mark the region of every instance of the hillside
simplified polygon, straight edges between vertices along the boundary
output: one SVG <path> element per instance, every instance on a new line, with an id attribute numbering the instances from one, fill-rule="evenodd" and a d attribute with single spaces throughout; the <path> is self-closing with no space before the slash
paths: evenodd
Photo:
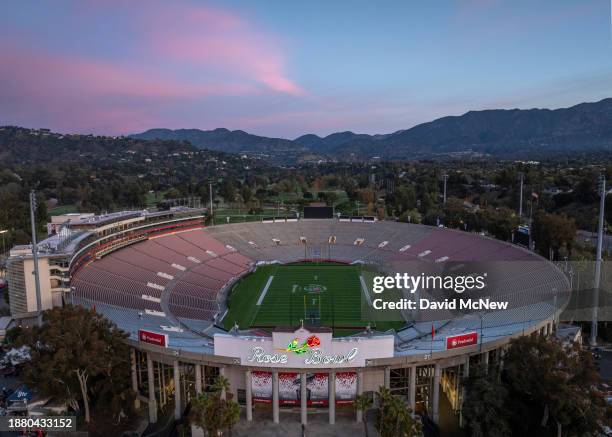
<path id="1" fill-rule="evenodd" d="M 306 148 L 292 141 L 284 139 L 264 137 L 250 134 L 241 130 L 237 130 L 231 131 L 224 128 L 219 128 L 212 130 L 186 129 L 169 130 L 171 129 L 152 129 L 140 134 L 131 135 L 132 138 L 152 140 L 153 139 L 188 141 L 195 146 L 199 148 L 206 148 L 212 150 L 218 150 L 233 153 L 258 153 L 263 154 L 285 152 L 294 153 L 307 151 Z"/>
<path id="2" fill-rule="evenodd" d="M 410 159 L 470 151 L 501 157 L 539 158 L 561 153 L 600 151 L 612 151 L 612 97 L 593 103 L 583 103 L 567 108 L 555 109 L 523 109 L 470 111 L 460 116 L 448 116 L 389 134 L 379 135 L 358 134 L 351 132 L 341 132 L 322 137 L 312 134 L 303 135 L 293 141 L 252 135 L 242 131 L 230 131 L 226 129 L 203 131 L 196 129 L 179 130 L 155 129 L 133 136 L 134 138 L 187 140 L 196 146 L 231 152 L 246 152 L 258 154 L 294 157 L 309 152 L 341 160 L 351 156 L 361 159 L 377 156 L 390 159 Z"/>
<path id="3" fill-rule="evenodd" d="M 141 154 L 151 157 L 163 157 L 169 154 L 196 152 L 196 148 L 187 142 L 164 140 L 147 141 L 125 137 L 111 137 L 87 135 L 54 133 L 46 129 L 29 129 L 3 125 L 0 129 L 0 162 L 8 164 L 24 164 L 33 163 L 38 164 L 51 161 L 73 162 L 103 159 L 122 154 Z"/>

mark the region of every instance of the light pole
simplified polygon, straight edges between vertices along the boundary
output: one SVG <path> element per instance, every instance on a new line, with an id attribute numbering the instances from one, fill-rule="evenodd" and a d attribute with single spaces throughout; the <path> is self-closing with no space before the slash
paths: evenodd
<path id="1" fill-rule="evenodd" d="M 34 268 L 35 284 L 37 308 L 37 322 L 39 327 L 42 326 L 42 311 L 40 283 L 38 264 L 38 256 L 36 232 L 35 212 L 37 208 L 37 204 L 35 191 L 31 189 L 30 196 L 30 215 L 31 221 L 32 243 L 32 249 Z"/>
<path id="2" fill-rule="evenodd" d="M 523 190 L 524 178 L 524 174 L 523 172 L 519 172 L 520 188 L 519 207 L 519 219 L 522 218 L 523 202 Z"/>
<path id="3" fill-rule="evenodd" d="M 599 179 L 600 201 L 598 232 L 596 260 L 595 269 L 594 288 L 592 306 L 592 321 L 590 342 L 593 347 L 597 344 L 597 323 L 598 315 L 599 293 L 601 270 L 602 254 L 603 231 L 605 202 L 606 192 L 606 183 L 605 176 L 602 174 Z"/>
<path id="4" fill-rule="evenodd" d="M 209 181 L 209 191 L 210 205 L 210 209 L 211 223 L 214 227 L 213 205 L 213 201 L 212 186 L 212 181 L 213 180 Z"/>
<path id="5" fill-rule="evenodd" d="M 444 182 L 443 197 L 443 203 L 446 204 L 447 196 L 447 188 L 448 174 L 446 173 L 444 173 L 443 178 Z"/>
<path id="6" fill-rule="evenodd" d="M 5 244 L 5 234 L 8 233 L 8 230 L 0 230 L 0 235 L 2 235 L 2 253 L 3 255 L 6 251 Z"/>

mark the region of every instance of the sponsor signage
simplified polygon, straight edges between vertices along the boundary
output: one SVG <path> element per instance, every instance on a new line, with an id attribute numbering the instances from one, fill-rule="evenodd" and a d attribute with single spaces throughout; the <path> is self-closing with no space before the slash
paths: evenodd
<path id="1" fill-rule="evenodd" d="M 168 337 L 166 334 L 162 334 L 150 331 L 142 330 L 138 330 L 138 336 L 140 341 L 152 344 L 163 347 L 168 347 Z"/>
<path id="2" fill-rule="evenodd" d="M 446 350 L 452 349 L 470 346 L 478 343 L 478 336 L 477 332 L 472 332 L 468 333 L 454 336 L 446 337 Z"/>

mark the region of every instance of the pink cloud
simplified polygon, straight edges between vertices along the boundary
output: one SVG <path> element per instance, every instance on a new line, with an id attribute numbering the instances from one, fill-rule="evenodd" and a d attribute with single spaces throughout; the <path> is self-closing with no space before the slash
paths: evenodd
<path id="1" fill-rule="evenodd" d="M 223 97 L 259 96 L 268 93 L 280 93 L 290 98 L 306 94 L 287 74 L 285 54 L 278 40 L 235 14 L 220 9 L 177 3 L 156 2 L 152 0 L 147 8 L 131 3 L 121 3 L 122 16 L 115 22 L 109 22 L 104 31 L 121 41 L 121 45 L 113 47 L 104 41 L 106 35 L 85 39 L 79 45 L 67 44 L 53 45 L 41 39 L 24 38 L 24 34 L 0 32 L 0 51 L 4 55 L 0 67 L 0 123 L 33 124 L 68 131 L 87 131 L 111 133 L 125 133 L 155 126 L 165 126 L 184 116 L 196 118 L 187 108 L 205 108 L 208 100 Z M 79 5 L 73 12 L 80 18 L 62 30 L 64 37 L 78 39 L 83 32 L 82 23 L 99 21 L 111 16 L 114 21 L 116 2 L 93 2 Z"/>
<path id="2" fill-rule="evenodd" d="M 180 8 L 168 7 L 164 5 L 159 9 L 142 24 L 151 44 L 150 49 L 154 54 L 180 62 L 185 62 L 197 67 L 210 68 L 228 73 L 232 75 L 241 74 L 273 91 L 294 95 L 305 95 L 304 90 L 288 77 L 285 70 L 285 60 L 278 41 L 273 37 L 255 28 L 246 21 L 239 17 L 220 10 L 204 7 L 192 7 Z M 177 27 L 163 26 L 168 20 L 183 23 Z"/>

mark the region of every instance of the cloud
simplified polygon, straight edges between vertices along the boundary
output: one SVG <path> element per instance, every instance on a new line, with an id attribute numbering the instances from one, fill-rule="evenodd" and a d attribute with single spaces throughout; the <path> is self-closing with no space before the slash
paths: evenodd
<path id="1" fill-rule="evenodd" d="M 305 91 L 287 76 L 284 49 L 277 39 L 239 16 L 228 11 L 183 3 L 149 2 L 146 9 L 141 5 L 96 1 L 77 5 L 66 14 L 74 16 L 57 35 L 47 41 L 44 33 L 28 28 L 8 27 L 0 31 L 0 48 L 3 58 L 0 68 L 0 123 L 33 124 L 69 131 L 92 131 L 98 133 L 124 133 L 151 126 L 171 124 L 186 114 L 180 112 L 205 107 L 208 99 L 220 97 L 263 96 L 267 94 L 280 94 L 292 97 L 305 95 Z M 120 8 L 123 13 L 114 21 L 107 22 L 110 13 L 116 14 Z M 84 33 L 84 23 L 90 23 L 93 31 Z M 122 44 L 112 45 L 119 40 Z"/>
<path id="2" fill-rule="evenodd" d="M 195 67 L 208 68 L 231 76 L 242 74 L 248 79 L 276 92 L 294 95 L 305 95 L 304 90 L 288 77 L 285 71 L 285 60 L 280 48 L 281 44 L 276 38 L 256 28 L 241 18 L 221 10 L 202 7 L 191 7 L 180 9 L 162 7 L 155 10 L 155 14 L 147 19 L 145 29 L 152 44 L 150 50 L 157 55 L 176 62 L 185 62 Z M 182 24 L 178 27 L 163 25 L 169 20 Z"/>

